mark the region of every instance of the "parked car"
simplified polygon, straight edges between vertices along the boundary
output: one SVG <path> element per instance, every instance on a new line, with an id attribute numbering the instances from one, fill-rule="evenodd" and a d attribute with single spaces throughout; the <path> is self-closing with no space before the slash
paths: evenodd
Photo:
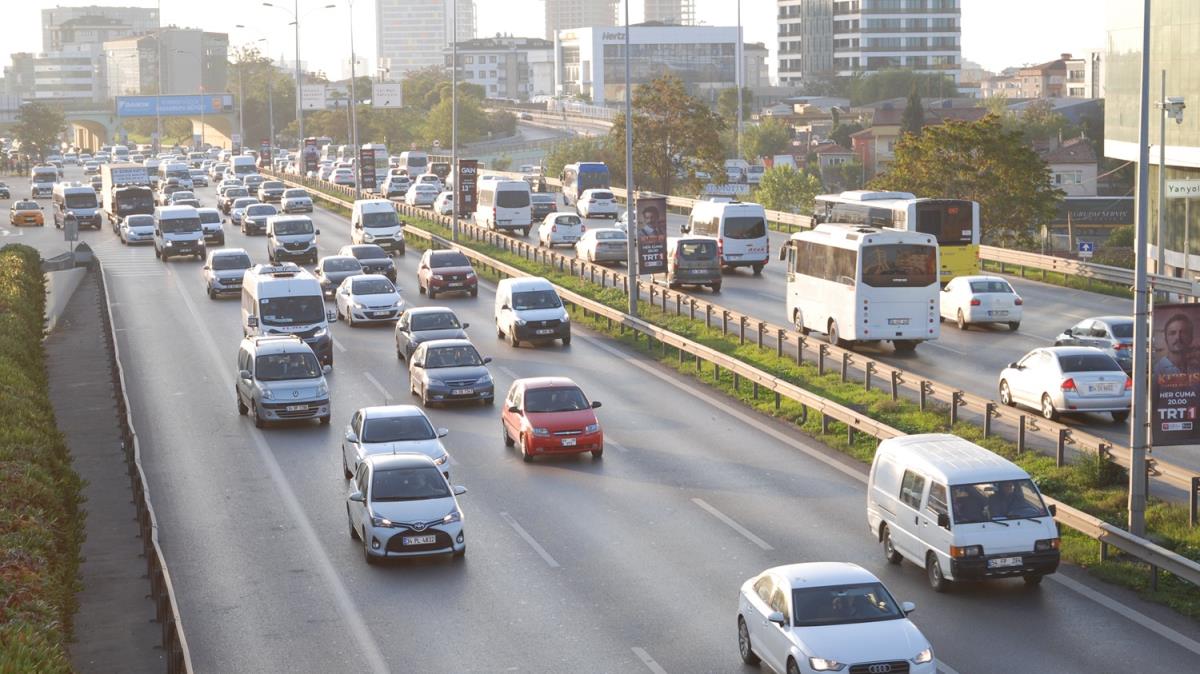
<path id="1" fill-rule="evenodd" d="M 1085 319 L 1066 329 L 1055 338 L 1054 346 L 1086 346 L 1098 348 L 1115 358 L 1125 372 L 1129 373 L 1132 369 L 1132 355 L 1134 322 L 1132 318 L 1127 316 L 1100 316 Z"/>
<path id="2" fill-rule="evenodd" d="M 585 231 L 575 246 L 576 256 L 580 259 L 595 263 L 626 262 L 628 252 L 628 242 L 625 232 L 615 228 L 598 228 Z"/>
<path id="3" fill-rule="evenodd" d="M 486 366 L 492 358 L 481 356 L 471 341 L 465 339 L 437 339 L 423 342 L 408 359 L 409 369 L 410 392 L 420 397 L 423 406 L 428 408 L 431 404 L 467 401 L 477 401 L 489 405 L 494 403 L 494 382 Z"/>
<path id="4" fill-rule="evenodd" d="M 478 295 L 478 279 L 469 260 L 462 252 L 455 250 L 440 250 L 430 249 L 423 254 L 418 267 L 418 289 L 420 293 L 427 293 L 432 300 L 441 292 L 468 292 L 472 298 Z"/>
<path id="5" fill-rule="evenodd" d="M 942 320 L 955 320 L 960 330 L 966 330 L 971 324 L 984 323 L 1004 323 L 1014 332 L 1018 329 L 1021 321 L 1023 300 L 1005 279 L 993 276 L 973 275 L 953 278 L 943 289 L 940 296 L 940 313 Z"/>
<path id="6" fill-rule="evenodd" d="M 589 452 L 595 460 L 602 459 L 604 446 L 603 432 L 594 411 L 601 406 L 600 401 L 589 401 L 577 384 L 569 378 L 561 377 L 518 378 L 511 386 L 502 407 L 501 418 L 503 439 L 508 447 L 516 445 L 525 463 L 531 462 L 535 456 Z"/>
<path id="7" fill-rule="evenodd" d="M 390 322 L 398 319 L 405 307 L 404 301 L 393 283 L 384 276 L 376 274 L 360 274 L 344 279 L 335 293 L 335 300 L 337 315 L 344 318 L 349 328 L 365 323 Z"/>
<path id="8" fill-rule="evenodd" d="M 449 431 L 444 428 L 435 428 L 422 409 L 413 405 L 395 405 L 366 407 L 356 410 L 345 430 L 341 447 L 343 475 L 350 478 L 357 471 L 364 460 L 373 455 L 413 453 L 423 455 L 432 461 L 439 470 L 448 477 L 449 465 L 449 455 L 441 440 Z"/>
<path id="9" fill-rule="evenodd" d="M 420 344 L 426 341 L 445 339 L 468 339 L 465 330 L 470 324 L 460 322 L 455 313 L 447 307 L 410 307 L 402 314 L 395 327 L 394 334 L 397 357 L 401 361 L 410 357 Z"/>
<path id="10" fill-rule="evenodd" d="M 1056 346 L 1035 349 L 1016 362 L 1010 364 L 1000 373 L 999 384 L 1000 402 L 1011 406 L 1024 405 L 1040 411 L 1043 417 L 1056 421 L 1061 413 L 1108 412 L 1116 423 L 1123 423 L 1129 415 L 1132 397 L 1132 380 L 1112 356 L 1094 347 Z"/>

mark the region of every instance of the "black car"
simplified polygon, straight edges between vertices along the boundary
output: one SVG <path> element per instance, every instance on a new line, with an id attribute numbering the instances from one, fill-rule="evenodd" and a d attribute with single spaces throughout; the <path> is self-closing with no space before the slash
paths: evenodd
<path id="1" fill-rule="evenodd" d="M 331 297 L 345 278 L 365 273 L 364 267 L 353 257 L 345 254 L 324 257 L 319 260 L 313 274 L 319 279 L 323 294 Z"/>
<path id="2" fill-rule="evenodd" d="M 344 245 L 338 254 L 354 256 L 362 265 L 363 273 L 384 275 L 395 284 L 397 277 L 397 273 L 394 261 L 383 248 L 375 244 Z"/>
<path id="3" fill-rule="evenodd" d="M 7 185 L 3 183 L 0 183 L 0 199 L 11 199 L 10 191 Z"/>
<path id="4" fill-rule="evenodd" d="M 530 207 L 532 222 L 539 223 L 548 215 L 558 210 L 558 198 L 557 194 L 551 193 L 532 193 L 530 199 Z"/>
<path id="5" fill-rule="evenodd" d="M 397 322 L 395 329 L 395 338 L 397 357 L 402 360 L 407 360 L 422 342 L 443 339 L 468 339 L 465 330 L 469 325 L 460 322 L 454 311 L 445 307 L 413 307 L 404 312 Z"/>

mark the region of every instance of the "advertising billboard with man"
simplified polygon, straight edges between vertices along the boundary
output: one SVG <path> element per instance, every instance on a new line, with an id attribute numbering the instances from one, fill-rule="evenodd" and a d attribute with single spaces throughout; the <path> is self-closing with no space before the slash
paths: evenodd
<path id="1" fill-rule="evenodd" d="M 1200 350 L 1195 342 L 1196 330 L 1200 323 L 1200 304 L 1170 304 L 1154 306 L 1152 325 L 1151 390 L 1150 419 L 1152 427 L 1152 445 L 1157 446 L 1190 445 L 1200 442 L 1200 427 L 1197 423 L 1200 388 Z"/>
<path id="2" fill-rule="evenodd" d="M 638 274 L 663 273 L 667 271 L 666 256 L 667 224 L 666 197 L 662 196 L 637 197 L 635 204 L 638 257 Z"/>

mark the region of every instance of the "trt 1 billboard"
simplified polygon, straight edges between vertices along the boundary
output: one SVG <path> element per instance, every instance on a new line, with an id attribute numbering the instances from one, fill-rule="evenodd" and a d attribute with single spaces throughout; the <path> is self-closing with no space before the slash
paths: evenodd
<path id="1" fill-rule="evenodd" d="M 1198 420 L 1200 401 L 1200 348 L 1194 341 L 1197 325 L 1200 325 L 1200 304 L 1167 304 L 1154 306 L 1152 318 L 1152 336 L 1150 421 L 1152 432 L 1152 443 L 1154 447 L 1200 444 L 1200 424 Z"/>
<path id="2" fill-rule="evenodd" d="M 630 222 L 635 222 L 637 229 L 638 274 L 663 273 L 667 271 L 666 254 L 667 230 L 667 205 L 665 196 L 636 197 L 634 218 L 630 218 Z"/>

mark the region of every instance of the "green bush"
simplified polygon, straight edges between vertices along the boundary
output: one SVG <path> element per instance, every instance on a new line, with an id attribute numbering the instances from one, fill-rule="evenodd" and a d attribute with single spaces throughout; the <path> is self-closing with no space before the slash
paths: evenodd
<path id="1" fill-rule="evenodd" d="M 71 670 L 67 649 L 79 585 L 77 574 L 83 529 L 79 508 L 81 483 L 73 469 L 67 447 L 57 428 L 48 390 L 42 341 L 44 320 L 45 285 L 38 252 L 30 247 L 9 245 L 0 250 L 0 599 L 0 672 L 66 672 Z"/>

